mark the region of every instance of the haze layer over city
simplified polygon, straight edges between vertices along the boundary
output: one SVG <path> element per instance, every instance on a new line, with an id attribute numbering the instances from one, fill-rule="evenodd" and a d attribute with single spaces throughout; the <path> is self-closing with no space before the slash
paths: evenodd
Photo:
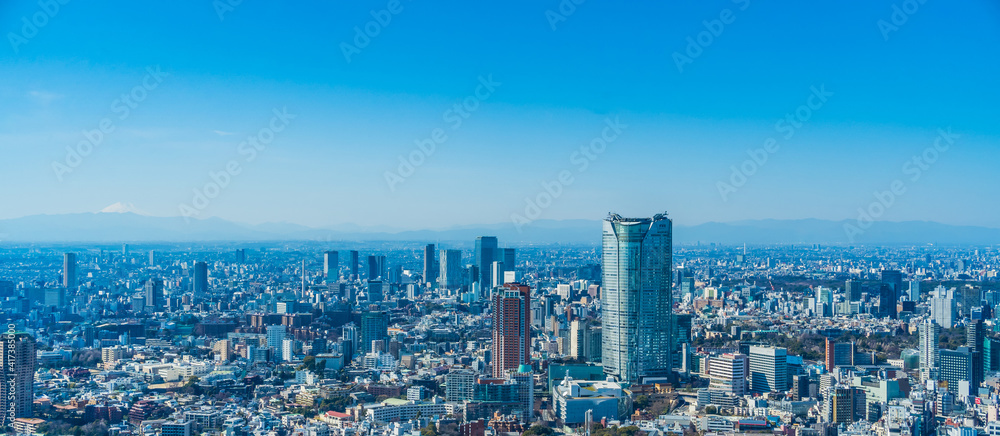
<path id="1" fill-rule="evenodd" d="M 998 125 L 1000 8 L 995 1 L 758 2 L 754 0 L 619 3 L 578 0 L 424 3 L 407 0 L 283 4 L 225 0 L 114 5 L 44 0 L 0 4 L 0 23 L 8 42 L 0 54 L 0 225 L 0 347 L 0 432 L 19 435 L 210 436 L 732 436 L 1000 436 L 1000 228 L 995 164 L 1000 158 Z"/>

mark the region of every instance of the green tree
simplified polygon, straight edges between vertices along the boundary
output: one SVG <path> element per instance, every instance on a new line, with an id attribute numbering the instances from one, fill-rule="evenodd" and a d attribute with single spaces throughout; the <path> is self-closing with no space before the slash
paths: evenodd
<path id="1" fill-rule="evenodd" d="M 421 436 L 438 436 L 438 434 L 435 425 L 432 423 L 427 426 L 423 428 L 422 428 L 420 432 Z"/>
<path id="2" fill-rule="evenodd" d="M 303 363 L 297 367 L 297 370 L 301 370 L 306 369 L 304 370 L 314 371 L 316 367 L 316 360 L 315 356 L 307 356 L 303 359 Z"/>
<path id="3" fill-rule="evenodd" d="M 633 403 L 636 409 L 646 410 L 650 405 L 650 398 L 646 395 L 640 395 L 635 398 Z"/>
<path id="4" fill-rule="evenodd" d="M 546 426 L 536 424 L 531 426 L 528 430 L 524 432 L 522 436 L 551 436 L 554 432 L 552 429 Z"/>

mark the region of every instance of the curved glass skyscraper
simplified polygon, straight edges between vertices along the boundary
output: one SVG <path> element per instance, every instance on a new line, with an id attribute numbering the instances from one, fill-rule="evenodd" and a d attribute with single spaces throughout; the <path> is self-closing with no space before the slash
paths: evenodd
<path id="1" fill-rule="evenodd" d="M 658 214 L 651 218 L 625 218 L 611 213 L 603 223 L 603 267 L 602 318 L 603 327 L 602 360 L 606 374 L 613 375 L 623 381 L 636 382 L 645 377 L 670 377 L 673 364 L 672 280 L 672 221 L 663 214 Z"/>

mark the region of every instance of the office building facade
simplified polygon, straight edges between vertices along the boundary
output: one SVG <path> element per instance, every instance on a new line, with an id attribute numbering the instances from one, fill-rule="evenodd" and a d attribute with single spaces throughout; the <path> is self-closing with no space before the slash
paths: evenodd
<path id="1" fill-rule="evenodd" d="M 784 392 L 788 390 L 787 361 L 787 350 L 782 348 L 751 346 L 749 350 L 750 390 L 755 393 Z"/>

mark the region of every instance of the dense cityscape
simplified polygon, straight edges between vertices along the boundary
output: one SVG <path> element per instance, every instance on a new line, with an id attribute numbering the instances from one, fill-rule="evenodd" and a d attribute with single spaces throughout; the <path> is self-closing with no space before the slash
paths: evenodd
<path id="1" fill-rule="evenodd" d="M 791 436 L 999 436 L 1000 342 L 998 322 L 1000 250 L 995 246 L 894 245 L 719 245 L 708 242 L 675 246 L 673 223 L 665 213 L 639 219 L 610 214 L 593 233 L 594 245 L 510 244 L 493 236 L 435 243 L 326 241 L 81 244 L 6 243 L 0 246 L 0 299 L 8 327 L 2 338 L 1 423 L 9 433 L 58 435 L 493 436 L 510 434 L 691 435 L 746 433 Z"/>

